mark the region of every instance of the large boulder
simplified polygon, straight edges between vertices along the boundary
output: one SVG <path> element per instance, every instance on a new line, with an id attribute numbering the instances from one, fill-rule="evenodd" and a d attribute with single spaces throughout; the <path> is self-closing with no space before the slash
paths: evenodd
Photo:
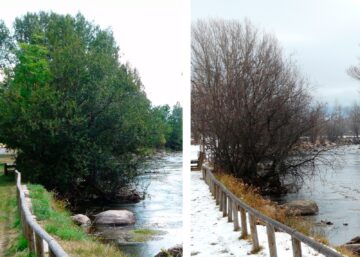
<path id="1" fill-rule="evenodd" d="M 97 225 L 108 225 L 123 226 L 130 225 L 135 223 L 135 217 L 133 213 L 127 210 L 109 210 L 100 213 L 96 215 L 95 216 L 94 224 Z"/>
<path id="2" fill-rule="evenodd" d="M 358 236 L 354 238 L 348 242 L 343 245 L 343 247 L 344 247 L 355 254 L 359 256 L 360 256 L 360 236 Z"/>
<path id="3" fill-rule="evenodd" d="M 286 215 L 300 216 L 313 215 L 317 214 L 319 210 L 318 206 L 317 206 L 316 202 L 315 202 L 311 200 L 296 200 L 292 201 L 282 205 L 283 209 L 284 207 L 286 211 Z"/>
<path id="4" fill-rule="evenodd" d="M 72 216 L 71 217 L 71 218 L 75 224 L 82 226 L 86 226 L 91 224 L 91 222 L 90 218 L 85 215 L 81 214 L 77 214 Z"/>

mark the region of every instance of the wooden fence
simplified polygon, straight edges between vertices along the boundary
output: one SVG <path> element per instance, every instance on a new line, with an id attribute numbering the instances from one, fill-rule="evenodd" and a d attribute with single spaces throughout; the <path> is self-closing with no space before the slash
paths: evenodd
<path id="1" fill-rule="evenodd" d="M 228 222 L 233 222 L 235 231 L 239 230 L 241 226 L 241 238 L 246 238 L 248 235 L 247 219 L 246 215 L 248 214 L 250 226 L 250 233 L 253 247 L 253 251 L 260 249 L 256 224 L 258 219 L 266 225 L 270 257 L 277 257 L 275 230 L 285 232 L 291 236 L 293 257 L 302 257 L 301 243 L 305 244 L 322 254 L 328 257 L 344 257 L 344 256 L 330 248 L 322 244 L 283 224 L 264 215 L 255 209 L 249 206 L 239 199 L 220 182 L 216 179 L 212 172 L 212 168 L 205 164 L 202 167 L 202 173 L 204 180 L 208 185 L 212 194 L 216 198 L 216 203 L 219 207 L 224 217 L 228 217 Z M 240 223 L 238 214 L 240 211 Z"/>
<path id="2" fill-rule="evenodd" d="M 37 257 L 44 257 L 45 255 L 44 244 L 46 243 L 48 246 L 48 257 L 68 257 L 68 255 L 56 241 L 53 237 L 52 237 L 37 223 L 29 209 L 27 205 L 24 192 L 21 185 L 21 173 L 15 170 L 16 178 L 17 195 L 19 214 L 20 212 L 21 224 L 23 233 L 28 242 L 29 250 L 33 253 L 35 253 Z"/>

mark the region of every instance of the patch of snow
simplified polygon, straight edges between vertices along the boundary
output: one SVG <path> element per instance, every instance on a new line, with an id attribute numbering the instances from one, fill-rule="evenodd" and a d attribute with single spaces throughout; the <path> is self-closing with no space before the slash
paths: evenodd
<path id="1" fill-rule="evenodd" d="M 240 231 L 234 231 L 232 222 L 228 222 L 227 217 L 223 217 L 222 213 L 216 205 L 214 197 L 211 194 L 208 187 L 202 178 L 201 172 L 193 172 L 191 174 L 191 245 L 191 256 L 202 257 L 218 256 L 221 257 L 237 257 L 250 255 L 256 257 L 264 257 L 269 255 L 266 227 L 261 225 L 257 225 L 259 241 L 262 250 L 256 254 L 251 254 L 252 244 L 250 240 L 240 240 Z M 279 232 L 275 233 L 277 249 L 277 255 L 280 257 L 292 257 L 292 248 L 291 237 L 287 233 Z M 302 243 L 302 257 L 324 256 L 306 245 Z M 249 226 L 247 231 L 250 231 Z"/>

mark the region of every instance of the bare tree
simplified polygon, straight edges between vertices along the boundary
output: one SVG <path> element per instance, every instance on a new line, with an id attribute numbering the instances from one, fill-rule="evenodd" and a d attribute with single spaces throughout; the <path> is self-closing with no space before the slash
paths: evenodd
<path id="1" fill-rule="evenodd" d="M 360 126 L 360 107 L 357 102 L 353 102 L 355 103 L 351 106 L 350 113 L 350 128 L 351 130 L 354 134 L 357 140 L 358 138 L 359 140 Z"/>
<path id="2" fill-rule="evenodd" d="M 302 77 L 291 60 L 283 57 L 282 51 L 276 39 L 271 35 L 259 32 L 248 20 L 242 24 L 236 21 L 214 20 L 205 21 L 201 20 L 192 25 L 192 127 L 193 133 L 201 133 L 206 140 L 206 146 L 212 154 L 215 165 L 241 178 L 247 182 L 260 186 L 270 192 L 278 192 L 284 190 L 284 179 L 291 177 L 297 180 L 307 173 L 310 169 L 301 169 L 305 166 L 313 166 L 314 161 L 321 152 L 306 151 L 300 145 L 300 137 L 307 134 L 317 126 L 319 118 L 322 114 L 322 108 L 314 103 L 308 91 L 308 81 Z M 269 169 L 259 169 L 260 166 L 267 166 Z"/>
<path id="3" fill-rule="evenodd" d="M 328 140 L 332 142 L 335 142 L 342 138 L 345 132 L 345 119 L 343 110 L 341 105 L 337 104 L 336 104 L 334 108 L 327 121 L 326 131 Z"/>

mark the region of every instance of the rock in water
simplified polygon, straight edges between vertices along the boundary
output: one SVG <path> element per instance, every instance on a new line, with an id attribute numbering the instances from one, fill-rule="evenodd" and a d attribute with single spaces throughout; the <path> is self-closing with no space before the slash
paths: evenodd
<path id="1" fill-rule="evenodd" d="M 71 218 L 75 224 L 82 226 L 89 225 L 91 224 L 91 222 L 90 218 L 85 215 L 81 214 L 77 214 L 72 216 L 71 217 Z"/>
<path id="2" fill-rule="evenodd" d="M 169 250 L 163 250 L 156 255 L 154 256 L 157 257 L 182 257 L 183 255 L 183 249 L 182 245 L 177 245 L 173 247 L 168 249 Z"/>
<path id="3" fill-rule="evenodd" d="M 135 217 L 133 213 L 127 210 L 107 210 L 109 211 L 102 212 L 96 215 L 95 216 L 94 224 L 97 225 L 110 225 L 123 226 L 130 225 L 135 223 Z"/>
<path id="4" fill-rule="evenodd" d="M 358 236 L 354 238 L 350 240 L 350 241 L 343 245 L 343 247 L 344 247 L 352 252 L 357 255 L 360 256 L 360 236 Z"/>
<path id="5" fill-rule="evenodd" d="M 311 200 L 295 200 L 293 201 L 292 201 L 282 205 L 282 207 L 284 207 L 287 215 L 302 216 L 310 215 L 314 215 L 318 213 L 319 209 L 316 203 L 317 202 L 315 202 Z"/>

